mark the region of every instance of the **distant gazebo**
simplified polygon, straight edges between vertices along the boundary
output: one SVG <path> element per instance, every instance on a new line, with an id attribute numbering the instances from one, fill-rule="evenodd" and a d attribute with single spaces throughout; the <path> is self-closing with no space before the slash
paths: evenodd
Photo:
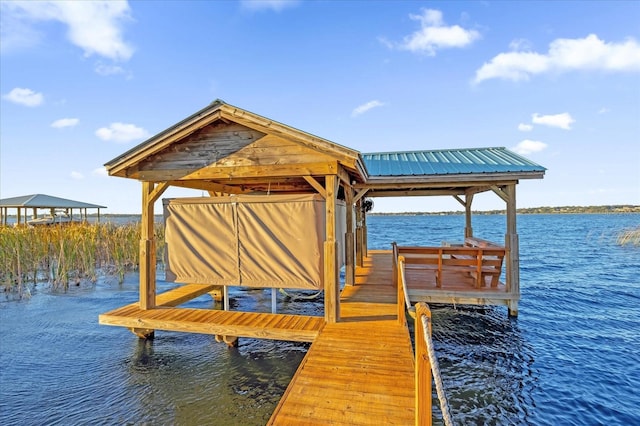
<path id="1" fill-rule="evenodd" d="M 32 218 L 38 218 L 38 215 L 48 214 L 53 215 L 57 211 L 62 211 L 71 217 L 75 210 L 81 221 L 86 221 L 88 218 L 88 209 L 97 209 L 97 220 L 99 221 L 101 209 L 107 207 L 99 205 L 66 199 L 43 194 L 34 194 L 3 199 L 0 200 L 0 224 L 4 225 L 8 225 L 8 218 L 10 209 L 15 209 L 17 218 L 16 225 L 27 223 L 29 211 L 32 213 Z M 40 211 L 45 209 L 46 213 Z"/>

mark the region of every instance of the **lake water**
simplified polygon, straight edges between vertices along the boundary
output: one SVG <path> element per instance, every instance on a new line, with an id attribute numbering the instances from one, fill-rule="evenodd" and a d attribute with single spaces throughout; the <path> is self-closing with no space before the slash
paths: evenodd
<path id="1" fill-rule="evenodd" d="M 534 425 L 640 425 L 640 247 L 618 246 L 614 241 L 621 230 L 640 226 L 640 215 L 519 215 L 522 298 L 517 319 L 508 319 L 506 307 L 433 306 L 434 339 L 453 418 L 459 424 Z M 239 348 L 228 348 L 208 335 L 157 332 L 154 341 L 141 341 L 123 328 L 97 325 L 98 314 L 137 300 L 137 276 L 133 273 L 119 286 L 113 279 L 73 288 L 62 294 L 38 285 L 29 300 L 0 302 L 0 425 L 77 424 L 110 424 L 259 425 L 266 423 L 307 349 L 309 344 L 243 339 Z M 464 224 L 463 216 L 374 216 L 369 218 L 369 247 L 387 249 L 394 240 L 401 244 L 438 245 L 444 240 L 461 240 Z M 270 311 L 270 292 L 261 290 L 233 291 L 232 309 Z M 474 216 L 474 235 L 501 242 L 506 224 L 504 215 Z M 318 301 L 287 301 L 278 298 L 278 311 L 322 315 L 322 307 Z M 188 303 L 194 307 L 218 307 L 207 295 Z M 160 282 L 157 287 L 168 290 L 173 284 Z"/>

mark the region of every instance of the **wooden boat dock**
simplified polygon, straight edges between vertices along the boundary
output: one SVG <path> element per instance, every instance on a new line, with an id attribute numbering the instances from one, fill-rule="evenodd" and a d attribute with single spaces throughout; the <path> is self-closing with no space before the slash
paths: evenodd
<path id="1" fill-rule="evenodd" d="M 137 302 L 100 315 L 100 324 L 128 327 L 141 336 L 151 330 L 165 330 L 313 342 L 269 422 L 270 425 L 289 424 L 347 424 L 351 425 L 384 424 L 415 424 L 414 355 L 408 328 L 398 321 L 397 290 L 393 284 L 391 251 L 369 251 L 361 267 L 357 267 L 355 284 L 344 288 L 341 297 L 339 322 L 326 324 L 322 317 L 182 308 L 178 305 L 212 290 L 214 286 L 186 285 L 158 295 L 156 309 L 142 310 Z"/>
<path id="2" fill-rule="evenodd" d="M 139 302 L 100 315 L 99 323 L 126 327 L 140 337 L 150 338 L 156 329 L 213 334 L 231 345 L 237 337 L 244 337 L 313 342 L 269 424 L 413 424 L 431 424 L 431 378 L 426 375 L 425 332 L 416 333 L 416 363 L 405 319 L 405 305 L 417 302 L 496 304 L 507 305 L 510 315 L 516 316 L 519 291 L 519 242 L 516 223 L 516 186 L 521 179 L 541 179 L 545 168 L 503 148 L 362 153 L 218 100 L 104 165 L 109 175 L 141 181 L 142 210 L 139 268 Z M 472 205 L 475 194 L 492 192 L 506 203 L 506 228 L 499 263 L 505 262 L 505 284 L 498 282 L 502 269 L 495 269 L 496 248 L 451 249 L 424 247 L 405 258 L 389 251 L 367 252 L 367 213 L 376 197 L 449 196 L 459 202 L 465 211 L 464 239 L 473 239 Z M 215 284 L 225 291 L 231 286 L 318 290 L 324 293 L 324 317 L 182 308 L 177 305 L 213 290 Z M 169 281 L 186 284 L 163 294 L 156 294 L 157 249 L 153 207 L 169 187 L 189 188 L 209 196 L 163 200 L 165 269 Z M 426 305 L 416 307 L 418 329 L 430 314 Z M 344 266 L 345 288 L 340 292 L 340 271 Z M 483 253 L 495 250 L 486 259 Z"/>

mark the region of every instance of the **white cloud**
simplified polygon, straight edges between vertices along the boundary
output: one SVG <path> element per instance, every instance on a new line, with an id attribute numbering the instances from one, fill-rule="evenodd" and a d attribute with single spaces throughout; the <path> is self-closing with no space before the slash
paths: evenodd
<path id="1" fill-rule="evenodd" d="M 355 108 L 352 112 L 352 117 L 354 117 L 362 114 L 374 108 L 384 106 L 384 103 L 377 100 L 372 100 Z"/>
<path id="2" fill-rule="evenodd" d="M 105 127 L 98 129 L 95 133 L 99 138 L 105 141 L 113 141 L 119 143 L 124 143 L 148 137 L 148 132 L 144 129 L 131 124 L 117 122 L 109 124 L 109 127 Z"/>
<path id="3" fill-rule="evenodd" d="M 610 112 L 610 109 L 605 107 L 603 107 L 598 110 L 598 114 L 605 114 Z"/>
<path id="4" fill-rule="evenodd" d="M 535 112 L 532 116 L 532 123 L 537 124 L 545 125 L 551 127 L 555 127 L 567 130 L 571 130 L 571 124 L 575 122 L 569 113 L 564 113 L 552 115 L 541 115 Z"/>
<path id="5" fill-rule="evenodd" d="M 513 151 L 521 155 L 527 155 L 533 153 L 539 152 L 544 150 L 548 145 L 540 141 L 525 139 L 512 148 Z"/>
<path id="6" fill-rule="evenodd" d="M 59 119 L 55 121 L 51 124 L 51 127 L 56 128 L 60 128 L 71 127 L 75 126 L 79 123 L 79 119 L 77 118 L 62 118 L 64 119 Z"/>
<path id="7" fill-rule="evenodd" d="M 80 180 L 84 179 L 84 177 L 82 173 L 76 171 L 72 171 L 70 174 L 71 179 Z"/>
<path id="8" fill-rule="evenodd" d="M 104 176 L 108 176 L 108 173 L 105 167 L 101 167 L 97 168 L 92 171 L 92 175 L 97 176 L 103 177 Z"/>
<path id="9" fill-rule="evenodd" d="M 101 62 L 97 62 L 94 68 L 95 72 L 100 75 L 105 76 L 121 74 L 125 74 L 125 70 L 121 66 L 105 64 Z"/>
<path id="10" fill-rule="evenodd" d="M 30 89 L 26 88 L 14 88 L 7 94 L 2 97 L 9 101 L 26 106 L 30 107 L 34 107 L 40 105 L 44 102 L 44 97 L 42 93 L 35 92 Z"/>
<path id="11" fill-rule="evenodd" d="M 509 44 L 509 48 L 513 51 L 516 51 L 531 50 L 531 43 L 529 40 L 525 39 L 515 39 Z"/>
<path id="12" fill-rule="evenodd" d="M 127 60 L 132 56 L 134 48 L 123 39 L 123 24 L 130 20 L 130 8 L 127 1 L 26 1 L 24 2 L 2 2 L 3 27 L 2 32 L 2 38 L 9 34 L 11 39 L 9 47 L 26 46 L 36 43 L 41 36 L 36 33 L 33 27 L 33 23 L 39 21 L 59 21 L 67 26 L 67 36 L 70 42 L 83 49 L 86 56 L 97 55 L 114 60 Z M 9 28 L 4 28 L 5 21 L 9 23 Z"/>
<path id="13" fill-rule="evenodd" d="M 520 123 L 518 126 L 518 130 L 523 132 L 527 132 L 532 131 L 533 127 L 531 124 Z"/>
<path id="14" fill-rule="evenodd" d="M 296 6 L 300 2 L 297 0 L 241 0 L 241 6 L 246 9 L 258 11 L 259 10 L 265 10 L 269 9 L 277 12 L 284 9 Z"/>
<path id="15" fill-rule="evenodd" d="M 566 72 L 576 70 L 591 70 L 615 72 L 640 71 L 640 46 L 632 37 L 621 43 L 606 43 L 595 34 L 591 34 L 584 38 L 578 39 L 556 39 L 550 43 L 548 52 L 544 54 L 528 51 L 524 52 L 518 51 L 499 54 L 476 71 L 475 83 L 494 78 L 499 78 L 516 81 L 527 80 L 533 75 L 550 72 Z"/>
<path id="16" fill-rule="evenodd" d="M 420 22 L 421 28 L 417 31 L 403 39 L 402 43 L 397 44 L 397 48 L 419 53 L 424 53 L 430 56 L 434 56 L 437 50 L 449 48 L 459 48 L 467 46 L 481 37 L 479 31 L 465 29 L 457 25 L 450 26 L 446 26 L 443 20 L 442 12 L 438 10 L 428 9 L 423 9 L 421 15 L 409 14 L 411 19 Z M 393 46 L 389 42 L 383 41 L 388 46 Z"/>
<path id="17" fill-rule="evenodd" d="M 33 46 L 39 43 L 42 38 L 40 33 L 36 32 L 28 23 L 24 21 L 24 14 L 17 10 L 15 2 L 0 1 L 0 48 L 3 53 L 13 51 L 19 51 Z"/>

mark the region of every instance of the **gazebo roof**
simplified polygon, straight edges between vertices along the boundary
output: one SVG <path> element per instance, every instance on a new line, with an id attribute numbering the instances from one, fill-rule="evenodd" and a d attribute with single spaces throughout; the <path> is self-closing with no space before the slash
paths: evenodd
<path id="1" fill-rule="evenodd" d="M 435 150 L 373 153 L 364 153 L 363 158 L 370 176 L 372 177 L 393 176 L 444 175 L 467 174 L 510 173 L 544 173 L 545 168 L 503 147 L 495 147 L 493 148 L 450 149 Z"/>
<path id="2" fill-rule="evenodd" d="M 545 168 L 505 148 L 480 148 L 387 152 L 366 154 L 226 103 L 217 99 L 211 104 L 105 164 L 109 175 L 196 189 L 219 193 L 313 192 L 324 185 L 326 175 L 338 175 L 340 180 L 370 196 L 442 195 L 465 195 L 492 190 L 523 179 L 539 179 L 544 177 Z"/>
<path id="3" fill-rule="evenodd" d="M 61 198 L 43 194 L 31 194 L 33 195 L 28 195 L 2 199 L 0 201 L 0 207 L 15 208 L 98 208 L 106 208 L 106 206 L 99 205 L 77 201 Z"/>

